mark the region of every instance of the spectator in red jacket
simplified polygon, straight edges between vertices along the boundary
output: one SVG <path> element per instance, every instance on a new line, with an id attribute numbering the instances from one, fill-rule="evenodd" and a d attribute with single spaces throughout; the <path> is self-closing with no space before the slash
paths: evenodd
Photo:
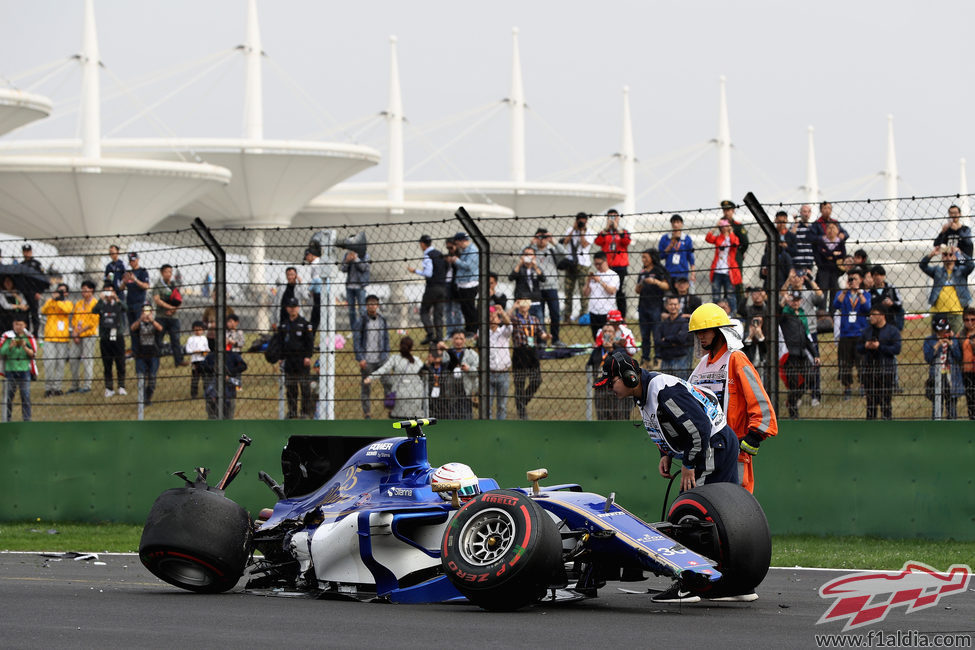
<path id="1" fill-rule="evenodd" d="M 616 295 L 617 307 L 625 319 L 626 313 L 626 297 L 623 287 L 629 262 L 628 251 L 631 241 L 631 235 L 627 230 L 620 227 L 621 216 L 616 209 L 610 209 L 607 213 L 607 220 L 606 227 L 598 233 L 595 242 L 607 255 L 609 266 L 620 277 L 620 289 Z"/>
<path id="2" fill-rule="evenodd" d="M 732 314 L 737 311 L 737 303 L 736 288 L 742 284 L 742 276 L 736 257 L 739 245 L 739 238 L 733 232 L 731 222 L 725 218 L 718 220 L 717 229 L 709 230 L 704 240 L 715 246 L 715 250 L 710 272 L 710 279 L 712 287 L 712 302 L 717 303 L 722 297 L 726 297 Z"/>

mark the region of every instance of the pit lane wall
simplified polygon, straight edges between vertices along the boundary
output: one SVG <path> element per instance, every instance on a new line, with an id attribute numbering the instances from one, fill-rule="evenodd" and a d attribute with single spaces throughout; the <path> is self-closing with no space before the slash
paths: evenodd
<path id="1" fill-rule="evenodd" d="M 182 482 L 170 474 L 181 469 L 192 477 L 194 466 L 211 467 L 211 485 L 220 480 L 243 432 L 255 441 L 243 456 L 243 470 L 227 493 L 253 513 L 275 501 L 271 492 L 256 479 L 260 469 L 280 480 L 280 453 L 289 435 L 395 435 L 388 422 L 374 421 L 227 421 L 55 423 L 11 423 L 0 425 L 0 521 L 113 521 L 142 523 L 156 495 Z M 767 512 L 773 534 L 864 535 L 975 540 L 975 429 L 969 421 L 923 422 L 786 421 L 778 437 L 764 444 L 758 457 L 756 495 Z M 502 486 L 526 485 L 525 470 L 547 467 L 551 475 L 543 484 L 578 482 L 587 490 L 605 495 L 615 491 L 618 503 L 650 521 L 659 521 L 666 482 L 657 475 L 658 454 L 643 431 L 628 422 L 518 422 L 469 421 L 441 423 L 428 429 L 430 460 L 434 465 L 450 461 L 468 462 L 482 476 L 495 476 Z"/>

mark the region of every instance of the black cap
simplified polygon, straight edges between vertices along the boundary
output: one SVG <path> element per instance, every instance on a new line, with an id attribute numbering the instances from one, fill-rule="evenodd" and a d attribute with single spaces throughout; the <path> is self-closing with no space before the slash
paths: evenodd
<path id="1" fill-rule="evenodd" d="M 317 257 L 316 253 L 315 252 L 312 248 L 306 248 L 304 252 L 304 256 L 306 256 L 310 254 Z"/>
<path id="2" fill-rule="evenodd" d="M 137 253 L 135 252 L 129 252 L 128 255 L 128 259 L 131 260 L 138 259 L 139 257 Z"/>
<path id="3" fill-rule="evenodd" d="M 297 298 L 293 297 L 291 297 L 285 301 L 285 307 L 298 307 L 300 304 Z"/>
<path id="4" fill-rule="evenodd" d="M 631 370 L 639 375 L 640 369 L 636 361 L 622 350 L 615 350 L 611 356 L 603 365 L 602 374 L 593 385 L 594 388 L 602 387 L 607 385 L 613 377 L 621 376 L 624 370 Z"/>
<path id="5" fill-rule="evenodd" d="M 722 200 L 719 206 L 723 209 L 736 209 L 737 205 L 733 202 L 729 200 Z"/>
<path id="6" fill-rule="evenodd" d="M 801 300 L 803 294 L 799 291 L 792 291 L 790 292 L 789 293 L 789 297 L 794 300 Z"/>
<path id="7" fill-rule="evenodd" d="M 420 236 L 418 241 L 421 243 L 428 245 L 432 244 L 432 239 L 429 235 L 425 234 L 424 234 Z"/>
<path id="8" fill-rule="evenodd" d="M 32 250 L 32 248 L 31 244 L 27 243 L 24 243 L 22 247 L 22 251 L 27 251 Z"/>
<path id="9" fill-rule="evenodd" d="M 684 283 L 688 283 L 689 285 L 689 278 L 685 276 L 679 276 L 674 279 L 675 284 L 683 282 Z"/>
<path id="10" fill-rule="evenodd" d="M 947 316 L 938 316 L 933 319 L 932 326 L 935 332 L 950 331 L 950 324 L 949 320 Z"/>
<path id="11" fill-rule="evenodd" d="M 465 241 L 469 239 L 468 233 L 461 231 L 454 234 L 453 241 Z"/>

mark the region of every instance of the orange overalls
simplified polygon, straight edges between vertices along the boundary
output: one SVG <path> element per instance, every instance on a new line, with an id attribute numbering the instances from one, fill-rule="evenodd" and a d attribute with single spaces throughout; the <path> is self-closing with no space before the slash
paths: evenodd
<path id="1" fill-rule="evenodd" d="M 770 436 L 777 435 L 777 419 L 769 397 L 756 370 L 744 353 L 739 350 L 730 351 L 725 341 L 721 340 L 719 347 L 701 360 L 690 376 L 689 382 L 710 389 L 721 400 L 728 424 L 741 441 L 749 431 L 756 431 L 763 440 Z M 751 455 L 741 450 L 738 456 L 739 476 L 742 486 L 750 492 L 754 491 L 754 474 Z"/>

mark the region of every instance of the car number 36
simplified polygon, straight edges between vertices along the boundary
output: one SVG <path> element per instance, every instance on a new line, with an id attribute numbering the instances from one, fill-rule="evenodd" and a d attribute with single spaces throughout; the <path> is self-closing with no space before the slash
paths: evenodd
<path id="1" fill-rule="evenodd" d="M 658 548 L 657 552 L 665 556 L 670 556 L 682 554 L 687 552 L 687 548 L 662 547 L 664 548 Z"/>

